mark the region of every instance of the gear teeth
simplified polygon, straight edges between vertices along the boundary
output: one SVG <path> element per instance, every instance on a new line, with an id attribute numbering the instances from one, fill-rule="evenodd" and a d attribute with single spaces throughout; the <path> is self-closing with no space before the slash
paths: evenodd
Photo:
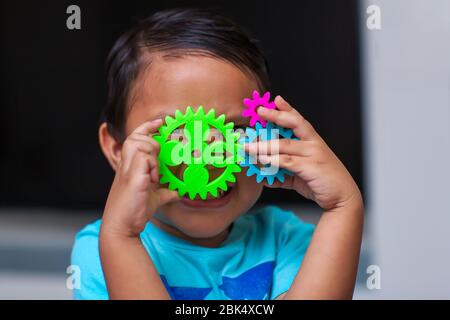
<path id="1" fill-rule="evenodd" d="M 200 195 L 201 199 L 205 200 L 207 196 L 207 190 L 203 190 L 199 192 L 199 197 Z"/>
<path id="2" fill-rule="evenodd" d="M 206 118 L 207 117 L 211 119 L 215 118 L 215 111 L 214 109 L 210 109 L 208 113 L 206 114 Z"/>
<path id="3" fill-rule="evenodd" d="M 256 179 L 257 183 L 263 182 L 261 181 L 265 178 L 261 175 L 258 175 L 257 173 Z"/>
<path id="4" fill-rule="evenodd" d="M 234 123 L 230 122 L 224 125 L 224 126 L 226 130 L 232 130 L 234 127 Z"/>
<path id="5" fill-rule="evenodd" d="M 172 181 L 169 181 L 168 189 L 173 190 L 177 189 L 176 188 L 176 187 Z"/>
<path id="6" fill-rule="evenodd" d="M 189 198 L 192 200 L 193 199 L 194 199 L 197 194 L 197 192 L 195 191 L 189 190 L 191 191 L 188 191 Z"/>
<path id="7" fill-rule="evenodd" d="M 233 172 L 238 173 L 242 171 L 242 169 L 239 165 L 235 164 L 237 165 L 234 165 Z"/>
<path id="8" fill-rule="evenodd" d="M 162 136 L 160 135 L 155 135 L 151 137 L 157 142 L 160 143 L 162 142 Z"/>
<path id="9" fill-rule="evenodd" d="M 175 115 L 175 119 L 177 120 L 181 119 L 184 115 L 183 114 L 180 110 L 176 110 Z"/>
<path id="10" fill-rule="evenodd" d="M 193 108 L 190 106 L 189 105 L 186 109 L 185 115 L 186 114 L 188 116 L 190 116 L 194 114 Z"/>
<path id="11" fill-rule="evenodd" d="M 257 171 L 255 167 L 251 166 L 249 166 L 249 169 L 247 171 L 247 176 L 251 176 L 257 174 Z"/>
<path id="12" fill-rule="evenodd" d="M 197 108 L 196 116 L 199 117 L 203 117 L 205 116 L 205 112 L 203 108 L 203 106 L 199 106 L 198 110 Z"/>
<path id="13" fill-rule="evenodd" d="M 173 117 L 167 116 L 165 118 L 165 122 L 167 126 L 171 126 L 175 121 L 175 119 L 171 118 Z"/>
<path id="14" fill-rule="evenodd" d="M 180 197 L 183 197 L 187 192 L 187 190 L 186 190 L 181 187 L 179 187 L 175 188 L 170 190 L 176 190 L 178 188 L 178 192 Z"/>
<path id="15" fill-rule="evenodd" d="M 165 184 L 170 182 L 167 176 L 165 175 L 161 175 L 160 180 L 159 179 L 160 184 Z"/>
<path id="16" fill-rule="evenodd" d="M 232 183 L 236 182 L 236 177 L 233 175 L 232 175 L 228 177 L 227 180 L 227 181 Z"/>
<path id="17" fill-rule="evenodd" d="M 212 195 L 210 196 L 217 197 L 218 195 L 218 190 L 216 187 L 216 189 L 212 189 L 208 192 Z"/>
<path id="18" fill-rule="evenodd" d="M 259 130 L 263 129 L 263 126 L 259 123 L 258 122 L 255 126 L 255 131 L 259 131 Z"/>
<path id="19" fill-rule="evenodd" d="M 220 181 L 218 188 L 222 189 L 223 191 L 227 191 L 228 187 L 228 186 L 225 181 L 221 180 L 223 181 Z"/>
<path id="20" fill-rule="evenodd" d="M 273 184 L 275 177 L 276 176 L 268 176 L 267 179 L 268 184 L 271 185 Z"/>
<path id="21" fill-rule="evenodd" d="M 167 138 L 167 136 L 168 138 L 172 130 L 169 127 L 165 126 L 164 127 L 160 127 L 160 131 L 161 135 Z"/>
<path id="22" fill-rule="evenodd" d="M 216 119 L 220 125 L 224 125 L 225 120 L 225 116 L 226 115 L 222 114 L 221 115 L 216 118 Z"/>

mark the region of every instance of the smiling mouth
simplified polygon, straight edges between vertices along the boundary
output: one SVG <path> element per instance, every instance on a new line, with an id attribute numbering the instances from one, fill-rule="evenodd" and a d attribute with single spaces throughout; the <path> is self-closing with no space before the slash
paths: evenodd
<path id="1" fill-rule="evenodd" d="M 217 208 L 225 206 L 231 199 L 233 195 L 237 188 L 235 184 L 228 187 L 227 191 L 218 190 L 218 197 L 212 197 L 208 192 L 207 198 L 203 201 L 198 195 L 192 200 L 187 197 L 182 197 L 181 202 L 184 205 L 188 207 L 199 208 Z"/>

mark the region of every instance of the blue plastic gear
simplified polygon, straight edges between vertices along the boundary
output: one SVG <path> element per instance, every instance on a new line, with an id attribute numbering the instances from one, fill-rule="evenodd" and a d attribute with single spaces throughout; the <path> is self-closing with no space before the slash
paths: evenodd
<path id="1" fill-rule="evenodd" d="M 257 121 L 255 128 L 247 127 L 245 131 L 245 135 L 238 140 L 242 144 L 257 141 L 257 137 L 261 141 L 283 138 L 296 140 L 300 140 L 294 136 L 293 130 L 280 127 L 268 121 L 265 128 Z M 239 152 L 244 160 L 239 163 L 241 167 L 248 167 L 246 174 L 248 176 L 256 175 L 256 181 L 259 183 L 266 179 L 268 184 L 272 185 L 276 179 L 283 183 L 285 180 L 285 175 L 291 176 L 295 173 L 280 167 L 275 174 L 269 174 L 262 172 L 262 169 L 256 165 L 255 156 L 251 156 L 242 149 Z M 274 129 L 278 129 L 279 136 L 274 135 L 272 131 Z M 263 167 L 270 167 L 270 163 Z"/>

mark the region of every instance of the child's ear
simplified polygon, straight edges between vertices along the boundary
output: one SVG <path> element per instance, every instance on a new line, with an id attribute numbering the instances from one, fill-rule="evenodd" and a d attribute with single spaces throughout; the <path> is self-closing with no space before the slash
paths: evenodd
<path id="1" fill-rule="evenodd" d="M 103 153 L 107 159 L 114 171 L 117 169 L 120 162 L 121 156 L 122 143 L 116 140 L 109 132 L 107 128 L 107 124 L 108 123 L 104 122 L 100 125 L 98 135 L 99 133 L 99 142 Z"/>

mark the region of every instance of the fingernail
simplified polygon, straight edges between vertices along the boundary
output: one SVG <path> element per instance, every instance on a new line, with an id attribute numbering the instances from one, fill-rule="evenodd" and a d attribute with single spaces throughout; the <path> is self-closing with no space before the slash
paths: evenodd
<path id="1" fill-rule="evenodd" d="M 153 120 L 150 122 L 156 123 L 164 121 L 160 118 L 158 118 Z"/>
<path id="2" fill-rule="evenodd" d="M 260 155 L 258 158 L 261 163 L 264 164 L 265 164 L 269 163 L 269 157 L 265 155 Z"/>
<path id="3" fill-rule="evenodd" d="M 262 114 L 267 113 L 268 109 L 263 107 L 260 107 L 257 109 L 257 113 L 264 113 Z"/>
<path id="4" fill-rule="evenodd" d="M 251 143 L 252 142 L 248 143 L 245 143 L 244 145 L 244 149 L 247 151 L 249 151 L 251 147 L 255 145 L 255 143 Z"/>

